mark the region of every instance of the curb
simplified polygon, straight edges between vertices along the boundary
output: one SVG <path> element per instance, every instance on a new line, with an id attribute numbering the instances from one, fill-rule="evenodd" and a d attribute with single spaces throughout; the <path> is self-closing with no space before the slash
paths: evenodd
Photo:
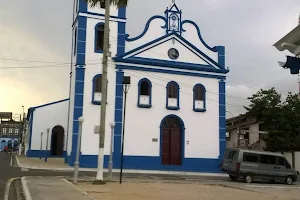
<path id="1" fill-rule="evenodd" d="M 24 176 L 23 178 L 22 176 L 21 181 L 24 193 L 25 199 L 26 200 L 32 200 L 32 198 L 28 187 L 27 183 Z"/>
<path id="2" fill-rule="evenodd" d="M 18 179 L 20 179 L 20 177 L 16 178 L 11 178 L 7 181 L 4 194 L 4 200 L 8 200 L 9 199 L 9 195 L 10 187 L 12 182 Z"/>
<path id="3" fill-rule="evenodd" d="M 179 172 L 173 171 L 175 172 L 167 171 L 150 171 L 136 170 L 138 171 L 130 170 L 123 170 L 124 173 L 131 174 L 139 174 L 158 175 L 178 175 L 185 176 L 183 175 L 192 176 L 198 176 L 221 177 L 228 177 L 228 175 L 227 174 L 219 173 L 211 173 L 183 172 Z M 51 171 L 69 172 L 73 172 L 75 170 L 72 168 L 47 168 L 41 167 L 29 166 L 19 165 L 20 168 L 25 169 Z M 82 168 L 78 170 L 81 172 L 95 172 L 98 170 L 96 169 L 82 169 Z M 118 173 L 119 171 L 118 169 L 114 169 L 113 172 L 114 173 Z M 104 172 L 108 172 L 107 168 Z"/>
<path id="4" fill-rule="evenodd" d="M 20 163 L 17 155 L 15 155 L 16 160 L 18 167 L 20 167 Z"/>

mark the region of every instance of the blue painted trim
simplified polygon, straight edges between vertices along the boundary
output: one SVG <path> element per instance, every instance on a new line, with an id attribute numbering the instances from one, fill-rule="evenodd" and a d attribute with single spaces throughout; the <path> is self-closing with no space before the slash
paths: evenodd
<path id="1" fill-rule="evenodd" d="M 95 101 L 94 97 L 95 99 L 95 93 L 94 95 L 95 91 L 94 93 L 96 86 L 96 80 L 98 77 L 102 77 L 102 74 L 99 74 L 95 75 L 92 81 L 93 81 L 92 86 L 92 104 L 97 105 L 101 105 L 101 101 Z"/>
<path id="2" fill-rule="evenodd" d="M 200 30 L 197 24 L 194 22 L 190 20 L 184 20 L 181 24 L 182 28 L 181 28 L 183 32 L 187 31 L 183 29 L 183 25 L 187 23 L 191 24 L 196 28 L 198 36 L 203 45 L 208 49 L 214 52 L 217 52 L 218 47 L 214 46 L 216 47 L 211 47 L 207 45 L 205 41 L 203 39 L 201 35 Z"/>
<path id="3" fill-rule="evenodd" d="M 74 103 L 73 112 L 73 116 L 71 116 L 72 124 L 72 133 L 71 152 L 67 152 L 67 154 L 71 154 L 69 155 L 67 160 L 69 165 L 73 164 L 75 161 L 76 151 L 77 147 L 78 131 L 78 118 L 82 116 L 83 114 L 83 99 L 84 93 L 85 71 L 85 62 L 86 56 L 85 58 L 86 48 L 86 40 L 87 32 L 86 34 L 87 22 L 87 17 L 81 17 L 81 15 L 78 19 L 78 41 L 77 39 L 78 44 L 78 48 L 76 56 L 76 64 L 75 62 L 76 70 L 74 71 L 75 81 L 74 96 L 71 98 L 74 98 Z M 84 0 L 80 0 L 80 1 L 84 2 L 84 6 L 79 6 L 84 8 L 83 10 L 81 7 L 80 12 L 86 12 L 87 10 L 87 2 Z"/>
<path id="4" fill-rule="evenodd" d="M 182 11 L 178 9 L 177 5 L 174 3 L 170 9 L 167 8 L 165 12 L 166 18 L 168 22 L 168 24 L 166 32 L 167 34 L 174 31 L 175 32 L 180 33 L 178 34 L 182 35 L 182 24 L 181 26 L 182 20 Z M 171 24 L 171 20 L 170 19 L 173 14 L 177 15 L 178 17 L 178 25 L 177 30 L 171 30 L 170 28 Z M 175 9 L 175 10 L 172 9 L 176 8 Z"/>
<path id="5" fill-rule="evenodd" d="M 171 9 L 175 8 L 175 12 L 177 12 L 181 13 L 181 11 L 176 4 L 175 2 L 169 10 L 170 11 L 174 11 Z"/>
<path id="6" fill-rule="evenodd" d="M 123 119 L 123 95 L 124 97 L 123 88 L 123 82 L 124 72 L 120 69 L 116 71 L 116 78 L 115 103 L 115 109 L 114 118 L 115 122 L 114 137 L 114 147 L 113 158 L 114 168 L 116 168 L 120 167 L 121 151 L 121 139 L 122 131 L 123 125 L 122 127 Z"/>
<path id="7" fill-rule="evenodd" d="M 103 50 L 97 50 L 97 38 L 98 34 L 97 29 L 99 26 L 103 25 L 103 32 L 104 30 L 104 25 L 106 25 L 102 22 L 100 22 L 96 24 L 94 30 L 95 28 L 94 33 L 95 33 L 94 36 L 94 52 L 97 53 L 103 53 Z M 104 36 L 104 33 L 103 34 Z"/>
<path id="8" fill-rule="evenodd" d="M 126 59 L 123 58 L 131 54 L 137 53 L 138 54 L 142 52 L 138 52 L 143 49 L 147 50 L 152 48 L 162 43 L 167 42 L 162 40 L 165 40 L 163 39 L 170 37 L 171 38 L 168 41 L 174 38 L 183 45 L 190 50 L 196 52 L 202 56 L 210 62 L 217 66 L 220 69 L 215 69 L 215 68 L 211 66 L 215 70 L 220 73 L 228 73 L 229 71 L 228 69 L 224 69 L 224 67 L 219 66 L 219 64 L 215 61 L 209 57 L 204 53 L 188 41 L 181 36 L 175 32 L 171 32 L 173 33 L 167 34 L 165 35 L 152 41 L 147 43 L 128 52 L 124 54 L 117 57 L 113 58 L 116 62 L 116 60 L 122 60 L 124 63 L 125 61 L 124 60 L 134 59 L 130 57 Z M 165 62 L 167 61 L 161 61 L 160 65 Z M 156 43 L 159 43 L 154 46 L 150 46 Z M 176 63 L 178 62 L 173 61 L 169 61 L 171 62 Z M 195 65 L 197 64 L 193 64 L 187 63 L 190 65 Z M 173 36 L 175 37 L 171 37 L 169 36 Z M 198 56 L 200 55 L 195 54 Z M 178 39 L 175 38 L 177 37 Z"/>
<path id="9" fill-rule="evenodd" d="M 185 125 L 183 121 L 179 116 L 172 114 L 165 116 L 162 120 L 160 124 L 160 156 L 159 156 L 161 161 L 162 157 L 162 141 L 163 127 L 164 121 L 168 119 L 169 118 L 175 118 L 180 121 L 181 138 L 181 166 L 184 166 L 185 158 L 185 128 L 186 130 Z M 173 165 L 168 165 L 169 168 L 172 167 L 172 166 Z M 173 166 L 173 167 L 177 167 L 175 166 Z M 161 165 L 163 166 L 162 163 Z"/>
<path id="10" fill-rule="evenodd" d="M 218 63 L 220 67 L 224 69 L 225 67 L 225 47 L 223 46 L 219 46 L 218 49 Z"/>
<path id="11" fill-rule="evenodd" d="M 53 102 L 49 103 L 34 107 L 29 108 L 34 110 L 31 111 L 33 112 L 35 109 L 48 106 L 60 103 L 66 101 L 70 100 L 69 99 L 68 97 L 67 99 L 65 99 Z"/>
<path id="12" fill-rule="evenodd" d="M 206 112 L 206 90 L 205 86 L 199 83 L 195 85 L 193 89 L 193 110 L 196 112 Z M 199 109 L 195 107 L 196 96 L 196 92 L 195 90 L 197 86 L 199 86 L 203 88 L 204 90 L 204 101 L 203 105 L 204 103 L 204 107 L 203 109 Z"/>
<path id="13" fill-rule="evenodd" d="M 118 22 L 118 29 L 117 46 L 117 53 L 116 57 L 117 56 L 121 55 L 125 53 L 125 35 L 126 23 L 122 22 Z"/>
<path id="14" fill-rule="evenodd" d="M 118 18 L 122 19 L 126 19 L 126 7 L 122 7 L 118 8 Z"/>
<path id="15" fill-rule="evenodd" d="M 43 151 L 37 150 L 30 150 L 29 152 L 28 150 L 27 156 L 30 157 L 40 157 L 44 158 L 46 154 L 46 150 L 41 150 Z M 48 150 L 47 153 L 47 157 L 54 158 L 58 158 L 65 157 L 66 153 L 66 151 L 63 151 L 63 155 L 61 156 L 52 156 L 52 154 L 51 150 Z"/>
<path id="16" fill-rule="evenodd" d="M 219 83 L 219 163 L 222 161 L 226 147 L 226 84 L 224 80 L 220 80 Z"/>
<path id="17" fill-rule="evenodd" d="M 79 8 L 78 12 L 84 13 L 87 12 L 88 8 L 88 4 L 86 0 L 79 0 L 79 6 L 78 10 Z"/>
<path id="18" fill-rule="evenodd" d="M 32 134 L 33 120 L 34 112 L 35 108 L 31 108 L 32 110 L 32 111 L 29 118 L 29 131 L 28 129 L 29 135 L 29 144 L 28 149 L 26 153 L 27 157 L 28 155 L 28 151 L 32 150 L 31 149 L 32 139 Z"/>
<path id="19" fill-rule="evenodd" d="M 127 33 L 125 39 L 127 40 L 125 41 L 131 42 L 139 39 L 143 37 L 147 32 L 150 26 L 150 23 L 155 19 L 162 19 L 165 23 L 165 25 L 160 28 L 166 29 L 167 27 L 167 19 L 165 17 L 157 15 L 156 15 L 152 17 L 147 21 L 147 22 L 145 26 L 144 31 L 138 36 L 133 38 L 129 38 L 129 36 Z"/>
<path id="20" fill-rule="evenodd" d="M 159 69 L 147 67 L 139 67 L 123 65 L 117 65 L 116 68 L 119 69 L 125 69 L 134 70 L 145 71 L 154 72 L 170 74 L 184 75 L 189 76 L 204 77 L 208 78 L 221 79 L 226 79 L 226 76 L 215 75 L 199 73 L 187 72 L 179 71 L 164 69 Z"/>
<path id="21" fill-rule="evenodd" d="M 100 16 L 105 17 L 105 14 L 90 12 L 80 12 L 83 13 L 91 15 Z M 112 16 L 111 14 L 110 18 L 113 19 L 119 19 L 126 20 L 126 17 Z"/>
<path id="22" fill-rule="evenodd" d="M 74 36 L 74 42 L 72 40 L 72 43 L 74 43 L 74 48 L 73 51 L 74 55 L 76 55 L 77 47 L 77 27 L 75 27 L 74 30 L 75 31 Z"/>
<path id="23" fill-rule="evenodd" d="M 180 108 L 180 88 L 178 83 L 174 81 L 170 81 L 167 85 L 166 88 L 166 109 L 171 110 L 179 110 Z M 168 92 L 168 88 L 171 84 L 175 84 L 177 88 L 177 105 L 176 107 L 170 106 L 168 104 L 168 96 L 169 96 Z"/>
<path id="24" fill-rule="evenodd" d="M 146 78 L 144 78 L 140 80 L 138 84 L 138 101 L 137 106 L 140 108 L 151 108 L 152 106 L 152 84 L 150 80 Z M 141 85 L 143 82 L 147 82 L 148 86 L 149 94 L 149 105 L 140 104 L 141 86 Z"/>
<path id="25" fill-rule="evenodd" d="M 181 69 L 194 71 L 201 72 L 212 72 L 222 74 L 227 74 L 228 72 L 228 70 L 220 69 L 213 68 L 212 66 L 204 65 L 193 64 L 181 62 L 167 61 L 160 60 L 156 59 L 144 58 L 135 57 L 133 58 L 124 59 L 122 58 L 113 58 L 114 61 L 117 62 L 145 65 L 161 67 L 167 67 L 175 69 Z"/>
<path id="26" fill-rule="evenodd" d="M 184 165 L 180 165 L 176 166 L 172 165 L 162 165 L 160 156 L 128 156 L 124 155 L 124 164 L 123 169 L 142 170 L 169 171 L 178 171 L 195 172 L 220 173 L 218 159 L 198 158 L 184 158 Z M 85 168 L 97 168 L 97 161 L 98 155 L 80 155 L 80 167 Z M 109 156 L 105 154 L 104 159 L 104 168 L 108 167 Z M 114 169 L 120 169 L 119 160 L 115 160 L 113 164 L 114 164 Z"/>

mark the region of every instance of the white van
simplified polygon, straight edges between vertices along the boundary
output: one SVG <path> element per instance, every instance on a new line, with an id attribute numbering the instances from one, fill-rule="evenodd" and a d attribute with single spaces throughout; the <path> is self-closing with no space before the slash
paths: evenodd
<path id="1" fill-rule="evenodd" d="M 299 174 L 296 170 L 292 168 L 290 164 L 284 156 L 285 155 L 274 153 L 268 152 L 264 152 L 248 150 L 231 148 L 227 148 L 225 152 L 223 160 L 220 166 L 222 171 L 228 174 L 232 180 L 243 179 L 245 182 L 250 183 L 254 180 L 265 180 L 273 182 L 278 181 L 282 181 L 287 184 L 291 184 L 297 180 L 297 175 Z"/>

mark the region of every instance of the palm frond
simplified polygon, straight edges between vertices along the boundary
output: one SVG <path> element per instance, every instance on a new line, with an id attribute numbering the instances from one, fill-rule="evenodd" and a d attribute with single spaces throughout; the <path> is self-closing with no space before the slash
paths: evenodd
<path id="1" fill-rule="evenodd" d="M 118 8 L 122 7 L 126 7 L 128 2 L 128 0 L 110 0 L 110 3 L 113 5 L 117 6 Z M 100 7 L 100 3 L 106 1 L 104 0 L 86 0 L 90 7 L 93 7 L 91 8 L 98 6 Z"/>

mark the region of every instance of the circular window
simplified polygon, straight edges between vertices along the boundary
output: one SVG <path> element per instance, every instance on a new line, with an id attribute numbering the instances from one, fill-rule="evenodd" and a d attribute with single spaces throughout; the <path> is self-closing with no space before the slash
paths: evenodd
<path id="1" fill-rule="evenodd" d="M 171 48 L 170 50 L 169 48 L 168 54 L 169 58 L 174 60 L 178 59 L 179 55 L 179 51 L 177 49 L 173 48 Z"/>

